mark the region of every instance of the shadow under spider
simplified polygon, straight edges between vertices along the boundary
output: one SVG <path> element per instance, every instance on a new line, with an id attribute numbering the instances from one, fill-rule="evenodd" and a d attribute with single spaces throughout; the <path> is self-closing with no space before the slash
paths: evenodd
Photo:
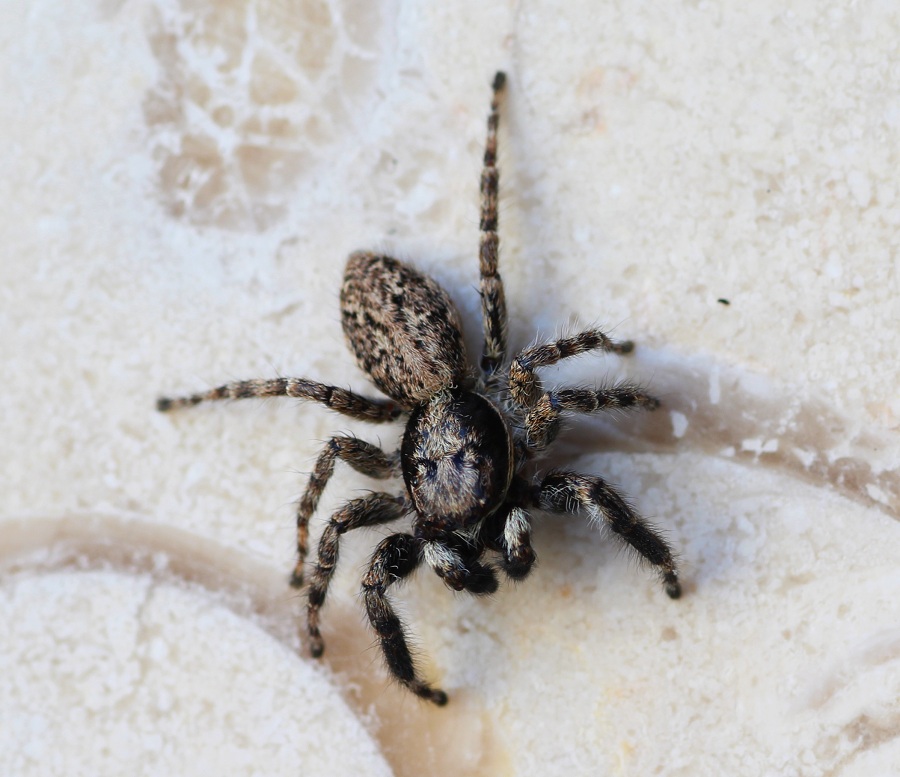
<path id="1" fill-rule="evenodd" d="M 900 519 L 900 437 L 888 430 L 873 428 L 858 419 L 846 417 L 823 401 L 802 401 L 786 388 L 765 377 L 698 357 L 683 357 L 642 347 L 636 350 L 637 366 L 654 394 L 662 400 L 662 406 L 655 414 L 637 414 L 611 420 L 580 419 L 564 433 L 569 456 L 597 452 L 598 429 L 602 426 L 605 450 L 672 453 L 688 447 L 735 462 L 765 466 L 792 476 L 817 487 L 825 487 L 865 506 L 873 507 L 895 519 Z M 584 364 L 585 368 L 596 373 L 596 365 Z"/>

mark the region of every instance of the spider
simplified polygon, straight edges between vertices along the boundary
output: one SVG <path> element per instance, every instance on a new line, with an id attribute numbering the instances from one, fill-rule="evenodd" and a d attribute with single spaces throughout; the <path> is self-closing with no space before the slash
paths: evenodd
<path id="1" fill-rule="evenodd" d="M 317 658 L 324 653 L 319 617 L 337 564 L 341 536 L 354 529 L 386 524 L 411 515 L 411 530 L 389 535 L 378 544 L 362 582 L 366 612 L 393 677 L 417 696 L 444 706 L 448 694 L 423 680 L 410 652 L 405 630 L 388 597 L 390 587 L 411 575 L 424 561 L 452 590 L 487 596 L 498 589 L 498 568 L 514 581 L 524 580 L 535 564 L 529 510 L 585 515 L 606 525 L 657 570 L 669 597 L 678 598 L 682 590 L 669 544 L 631 509 L 623 497 L 602 478 L 564 470 L 526 478 L 523 466 L 554 442 L 563 415 L 626 408 L 657 409 L 659 401 L 634 384 L 545 390 L 535 371 L 591 350 L 625 354 L 634 350 L 632 342 L 615 342 L 597 328 L 524 349 L 507 362 L 507 310 L 499 271 L 497 133 L 505 75 L 500 71 L 494 77 L 480 190 L 480 285 L 484 341 L 479 371 L 468 366 L 458 313 L 445 290 L 433 280 L 394 258 L 369 252 L 354 252 L 347 261 L 340 298 L 344 334 L 360 366 L 389 400 L 367 398 L 343 389 L 298 377 L 240 381 L 181 398 L 159 398 L 156 408 L 166 411 L 211 400 L 285 396 L 315 401 L 345 415 L 375 423 L 406 419 L 400 450 L 389 453 L 352 435 L 333 436 L 321 451 L 297 509 L 297 560 L 290 584 L 303 587 L 309 523 L 338 459 L 373 479 L 404 478 L 404 494 L 381 492 L 348 501 L 332 515 L 321 536 L 307 588 L 307 628 L 311 654 Z"/>

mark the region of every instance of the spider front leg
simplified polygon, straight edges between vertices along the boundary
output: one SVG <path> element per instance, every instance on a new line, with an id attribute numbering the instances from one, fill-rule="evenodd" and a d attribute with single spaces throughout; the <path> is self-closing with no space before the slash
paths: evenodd
<path id="1" fill-rule="evenodd" d="M 493 92 L 487 126 L 487 133 L 480 187 L 481 196 L 480 239 L 479 261 L 484 341 L 481 368 L 485 377 L 489 379 L 505 360 L 507 339 L 507 314 L 504 289 L 498 269 L 499 249 L 498 214 L 499 172 L 496 164 L 497 150 L 497 131 L 499 123 L 499 99 L 507 78 L 503 72 L 497 72 L 493 82 Z"/>
<path id="2" fill-rule="evenodd" d="M 527 413 L 524 420 L 525 443 L 528 450 L 534 452 L 544 449 L 552 442 L 558 431 L 562 412 L 573 412 L 590 413 L 609 410 L 639 408 L 654 410 L 660 406 L 659 400 L 645 393 L 639 386 L 627 382 L 599 389 L 579 388 L 555 390 L 543 393 L 536 403 Z"/>
<path id="3" fill-rule="evenodd" d="M 622 354 L 631 352 L 635 346 L 631 341 L 617 342 L 612 340 L 599 329 L 590 329 L 573 336 L 547 343 L 530 347 L 519 353 L 509 366 L 509 389 L 512 400 L 523 409 L 533 409 L 544 393 L 535 371 L 540 368 L 553 365 L 564 359 L 576 356 L 594 350 L 600 350 Z"/>
<path id="4" fill-rule="evenodd" d="M 447 694 L 443 691 L 432 687 L 419 678 L 402 625 L 386 594 L 391 585 L 409 576 L 421 564 L 420 541 L 408 534 L 395 534 L 384 539 L 376 550 L 362 584 L 368 618 L 378 637 L 389 670 L 396 679 L 416 695 L 442 707 L 447 701 Z"/>
<path id="5" fill-rule="evenodd" d="M 644 558 L 656 567 L 667 594 L 674 600 L 681 595 L 681 587 L 671 549 L 666 541 L 632 510 L 618 493 L 601 478 L 572 472 L 559 472 L 544 477 L 534 497 L 535 505 L 548 512 L 575 514 L 584 511 L 593 519 L 603 521 L 618 535 Z"/>
<path id="6" fill-rule="evenodd" d="M 410 510 L 406 498 L 383 493 L 373 493 L 366 497 L 349 501 L 332 516 L 319 541 L 317 562 L 313 570 L 308 588 L 307 627 L 310 643 L 310 652 L 316 658 L 324 653 L 324 643 L 319 629 L 320 611 L 325 601 L 328 588 L 338 560 L 340 536 L 353 529 L 388 523 L 401 517 Z"/>
<path id="7" fill-rule="evenodd" d="M 229 383 L 203 392 L 176 398 L 162 397 L 157 400 L 157 410 L 164 412 L 179 408 L 193 406 L 202 402 L 227 399 L 263 398 L 284 396 L 316 401 L 337 412 L 355 418 L 372 422 L 384 422 L 395 420 L 403 411 L 395 402 L 367 398 L 341 388 L 301 378 L 277 378 L 248 380 Z"/>
<path id="8" fill-rule="evenodd" d="M 352 436 L 335 436 L 328 441 L 317 460 L 306 489 L 298 504 L 296 523 L 297 543 L 297 562 L 291 578 L 291 585 L 299 589 L 304 583 L 304 566 L 308 548 L 309 520 L 315 511 L 323 491 L 333 472 L 336 459 L 340 459 L 362 474 L 375 478 L 384 479 L 400 474 L 397 454 L 389 455 L 376 446 Z"/>

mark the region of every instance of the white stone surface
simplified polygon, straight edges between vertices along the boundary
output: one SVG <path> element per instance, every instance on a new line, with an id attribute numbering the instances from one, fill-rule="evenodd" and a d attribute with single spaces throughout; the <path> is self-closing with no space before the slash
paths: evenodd
<path id="1" fill-rule="evenodd" d="M 900 772 L 900 395 L 898 391 L 900 244 L 900 11 L 890 2 L 509 3 L 343 2 L 48 1 L 0 5 L 0 159 L 0 356 L 5 380 L 0 426 L 0 773 L 19 776 L 92 774 L 703 775 L 888 775 Z M 640 344 L 633 360 L 585 358 L 547 379 L 590 383 L 626 371 L 651 385 L 667 406 L 653 417 L 577 425 L 557 460 L 617 482 L 679 548 L 687 595 L 672 603 L 611 539 L 581 521 L 539 517 L 534 536 L 541 563 L 529 580 L 486 601 L 450 595 L 432 575 L 421 574 L 397 596 L 422 652 L 423 670 L 452 694 L 447 709 L 430 709 L 388 685 L 357 600 L 360 571 L 381 532 L 348 537 L 325 620 L 326 660 L 312 662 L 296 635 L 303 601 L 285 585 L 292 559 L 293 505 L 322 439 L 348 428 L 390 447 L 396 431 L 359 424 L 295 402 L 232 403 L 163 416 L 152 410 L 158 394 L 188 392 L 236 378 L 299 375 L 366 389 L 342 342 L 336 297 L 346 254 L 370 246 L 413 261 L 447 287 L 468 321 L 467 340 L 478 350 L 477 185 L 490 77 L 498 67 L 510 74 L 501 130 L 502 250 L 513 346 L 595 321 Z M 372 483 L 340 468 L 323 501 L 320 515 Z"/>

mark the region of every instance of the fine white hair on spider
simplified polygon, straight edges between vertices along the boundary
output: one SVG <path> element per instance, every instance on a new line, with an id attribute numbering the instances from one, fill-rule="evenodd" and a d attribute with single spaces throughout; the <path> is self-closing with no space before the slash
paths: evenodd
<path id="1" fill-rule="evenodd" d="M 484 596 L 497 590 L 499 571 L 515 582 L 529 576 L 536 558 L 531 542 L 531 510 L 583 515 L 606 526 L 656 570 L 667 594 L 676 599 L 682 594 L 673 553 L 665 539 L 633 510 L 624 498 L 602 478 L 570 471 L 537 472 L 540 455 L 554 442 L 564 416 L 634 409 L 656 410 L 660 402 L 634 383 L 622 382 L 604 386 L 545 389 L 537 371 L 591 351 L 627 355 L 634 347 L 630 341 L 615 341 L 596 326 L 533 342 L 510 359 L 507 349 L 507 308 L 499 268 L 497 135 L 500 101 L 507 77 L 500 71 L 494 77 L 481 179 L 480 241 L 479 254 L 483 347 L 477 370 L 466 357 L 459 314 L 442 286 L 407 264 L 380 253 L 356 252 L 347 261 L 340 297 L 343 331 L 360 367 L 389 399 L 374 399 L 308 379 L 285 377 L 239 381 L 181 398 L 159 398 L 156 408 L 166 411 L 212 400 L 285 396 L 314 401 L 347 416 L 377 424 L 402 420 L 405 426 L 399 450 L 390 452 L 347 433 L 331 437 L 323 446 L 296 511 L 297 560 L 290 583 L 307 589 L 307 633 L 312 656 L 322 656 L 321 613 L 338 561 L 341 536 L 351 530 L 411 519 L 410 529 L 389 535 L 378 544 L 362 582 L 366 611 L 392 676 L 417 696 L 443 706 L 448 695 L 420 677 L 406 633 L 387 592 L 425 563 L 453 590 Z M 346 502 L 329 518 L 318 543 L 316 560 L 307 579 L 305 566 L 311 518 L 338 459 L 372 479 L 404 479 L 403 493 L 375 492 Z"/>

